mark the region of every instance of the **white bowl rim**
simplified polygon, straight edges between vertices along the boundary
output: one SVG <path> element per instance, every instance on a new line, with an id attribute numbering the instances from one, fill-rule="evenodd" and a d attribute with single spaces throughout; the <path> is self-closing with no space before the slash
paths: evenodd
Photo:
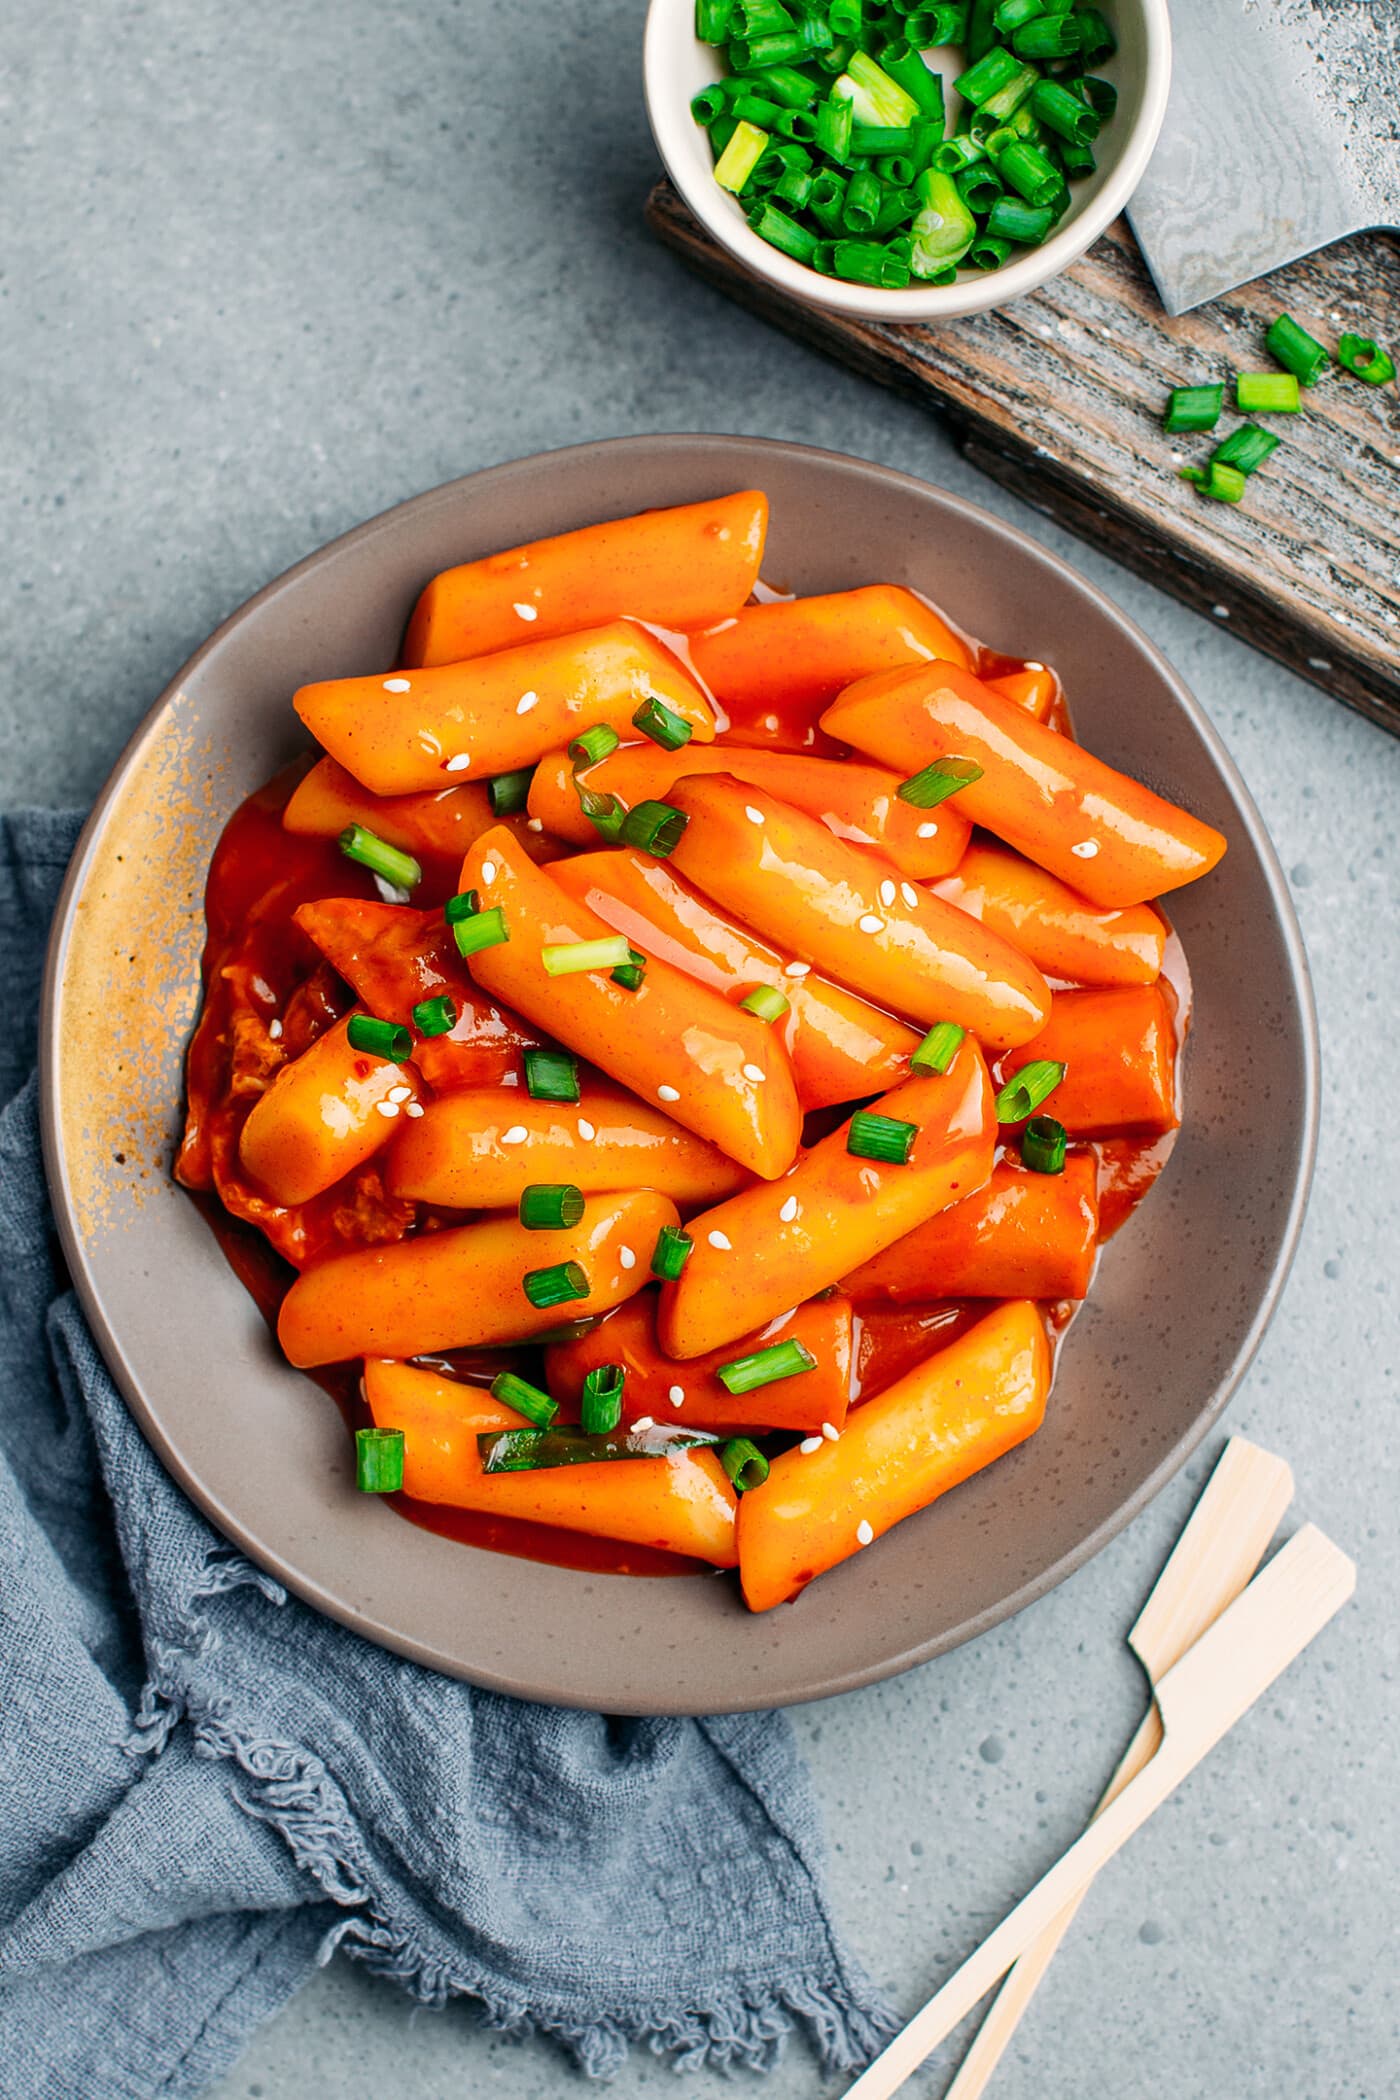
<path id="1" fill-rule="evenodd" d="M 1164 120 L 1171 82 L 1171 33 L 1168 0 L 1132 0 L 1141 13 L 1145 37 L 1145 74 L 1140 112 L 1104 185 L 1084 210 L 1040 247 L 979 278 L 949 285 L 886 290 L 823 277 L 759 238 L 712 180 L 699 193 L 685 175 L 685 143 L 694 124 L 688 105 L 679 106 L 664 85 L 664 55 L 676 34 L 676 21 L 684 19 L 689 35 L 693 0 L 650 0 L 645 28 L 643 60 L 645 102 L 653 137 L 667 172 L 684 201 L 712 238 L 749 272 L 807 306 L 863 319 L 923 322 L 957 318 L 994 309 L 1034 290 L 1077 260 L 1123 211 L 1146 170 Z"/>

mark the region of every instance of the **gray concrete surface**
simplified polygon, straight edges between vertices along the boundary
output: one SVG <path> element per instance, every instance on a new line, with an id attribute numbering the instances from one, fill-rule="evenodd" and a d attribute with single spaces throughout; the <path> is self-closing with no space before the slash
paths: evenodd
<path id="1" fill-rule="evenodd" d="M 1304 1511 L 1359 1556 L 1359 1601 L 1119 1860 L 1093 1897 L 998 2079 L 1002 2099 L 1379 2100 L 1400 2090 L 1394 1890 L 1399 1853 L 1395 1246 L 1400 1243 L 1396 1086 L 1399 745 L 1062 535 L 963 465 L 937 424 L 769 333 L 690 280 L 643 235 L 638 209 L 654 165 L 639 98 L 639 0 L 529 7 L 185 0 L 9 3 L 0 47 L 0 390 L 6 676 L 0 688 L 0 792 L 69 803 L 94 792 L 139 713 L 205 633 L 255 587 L 327 538 L 400 497 L 473 467 L 586 437 L 661 429 L 740 430 L 808 440 L 899 465 L 1014 517 L 1101 582 L 1173 658 L 1213 715 L 1257 795 L 1291 877 L 1316 973 L 1327 1064 L 1319 1177 L 1293 1283 L 1229 1423 L 1290 1457 Z M 1121 1639 L 1193 1498 L 1195 1467 L 1094 1564 L 1012 1624 L 913 1676 L 796 1716 L 828 1819 L 837 1910 L 872 1968 L 910 2009 L 1073 1835 L 1141 1709 L 1142 1687 Z M 573 2076 L 549 2050 L 494 2041 L 462 2006 L 431 2016 L 339 1960 L 249 2050 L 216 2100 L 439 2100 L 468 2091 L 521 2100 L 570 2090 Z M 614 2091 L 716 2100 L 722 2084 L 635 2057 Z M 773 2100 L 822 2090 L 797 2046 L 765 2089 Z M 919 2089 L 942 2090 L 952 2057 Z"/>

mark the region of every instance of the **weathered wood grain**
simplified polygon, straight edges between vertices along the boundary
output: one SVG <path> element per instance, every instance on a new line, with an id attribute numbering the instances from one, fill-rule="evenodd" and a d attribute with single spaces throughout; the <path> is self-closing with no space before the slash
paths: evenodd
<path id="1" fill-rule="evenodd" d="M 948 417 L 973 462 L 1081 536 L 1379 723 L 1400 735 L 1400 390 L 1370 388 L 1336 368 L 1305 394 L 1301 413 L 1263 419 L 1282 441 L 1237 507 L 1205 500 L 1176 474 L 1176 466 L 1198 460 L 1240 420 L 1231 406 L 1211 437 L 1166 437 L 1160 414 L 1170 387 L 1272 366 L 1261 339 L 1269 321 L 1285 308 L 1329 344 L 1344 330 L 1378 336 L 1400 350 L 1400 243 L 1386 234 L 1360 235 L 1174 320 L 1163 313 L 1131 234 L 1121 220 L 1072 268 L 1035 294 L 997 311 L 935 326 L 857 321 L 805 309 L 748 275 L 709 239 L 666 180 L 647 200 L 647 223 L 688 264 L 741 303 L 797 337 Z"/>

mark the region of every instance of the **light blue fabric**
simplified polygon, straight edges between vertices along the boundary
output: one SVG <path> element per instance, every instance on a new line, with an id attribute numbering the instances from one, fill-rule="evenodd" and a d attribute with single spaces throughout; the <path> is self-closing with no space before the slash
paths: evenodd
<path id="1" fill-rule="evenodd" d="M 795 2020 L 806 2023 L 828 2068 L 854 2069 L 889 2030 L 888 2010 L 840 1944 L 824 1904 L 814 1804 L 782 1717 L 624 1721 L 509 1702 L 400 1661 L 304 1608 L 224 1543 L 170 1483 L 125 1411 L 60 1271 L 41 1171 L 31 1061 L 43 938 L 78 820 L 30 811 L 0 823 L 0 974 L 7 1015 L 0 1041 L 0 2094 L 7 2100 L 169 2100 L 198 2093 L 232 2063 L 246 2039 L 338 1944 L 430 2004 L 467 1993 L 496 2027 L 553 2036 L 587 2072 L 607 2073 L 637 2039 L 690 2065 L 767 2067 Z"/>

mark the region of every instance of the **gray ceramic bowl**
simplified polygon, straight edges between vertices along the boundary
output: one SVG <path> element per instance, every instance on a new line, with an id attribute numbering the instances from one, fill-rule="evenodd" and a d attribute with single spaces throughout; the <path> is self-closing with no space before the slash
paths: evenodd
<path id="1" fill-rule="evenodd" d="M 847 458 L 759 440 L 680 436 L 606 441 L 491 470 L 422 496 L 356 530 L 276 581 L 223 625 L 160 699 L 130 744 L 85 828 L 55 921 L 43 1009 L 47 1164 L 66 1254 L 96 1337 L 136 1417 L 169 1470 L 218 1527 L 303 1598 L 370 1637 L 427 1664 L 515 1694 L 614 1711 L 716 1711 L 803 1701 L 863 1684 L 927 1659 L 991 1626 L 1055 1584 L 1111 1538 L 1173 1475 L 1228 1401 L 1277 1298 L 1299 1227 L 1314 1143 L 1316 1080 L 1313 1014 L 1298 930 L 1261 821 L 1217 736 L 1165 661 L 1102 595 L 1018 531 L 913 479 Z M 1222 870 L 1172 900 L 1196 979 L 1196 1020 L 1186 1066 L 1186 1125 L 1162 1184 L 1104 1257 L 1092 1299 L 1069 1337 L 1045 1428 L 1031 1443 L 771 1614 L 747 1617 L 729 1579 L 610 1579 L 502 1558 L 421 1531 L 354 1491 L 349 1443 L 332 1401 L 282 1362 L 192 1202 L 169 1180 L 185 1043 L 197 1008 L 203 874 L 220 828 L 237 801 L 301 746 L 289 695 L 302 681 L 389 664 L 418 588 L 435 569 L 535 536 L 754 484 L 771 494 L 768 577 L 805 593 L 888 579 L 920 587 L 997 648 L 1054 662 L 1065 678 L 1079 732 L 1096 751 L 1177 798 L 1229 835 Z"/>

